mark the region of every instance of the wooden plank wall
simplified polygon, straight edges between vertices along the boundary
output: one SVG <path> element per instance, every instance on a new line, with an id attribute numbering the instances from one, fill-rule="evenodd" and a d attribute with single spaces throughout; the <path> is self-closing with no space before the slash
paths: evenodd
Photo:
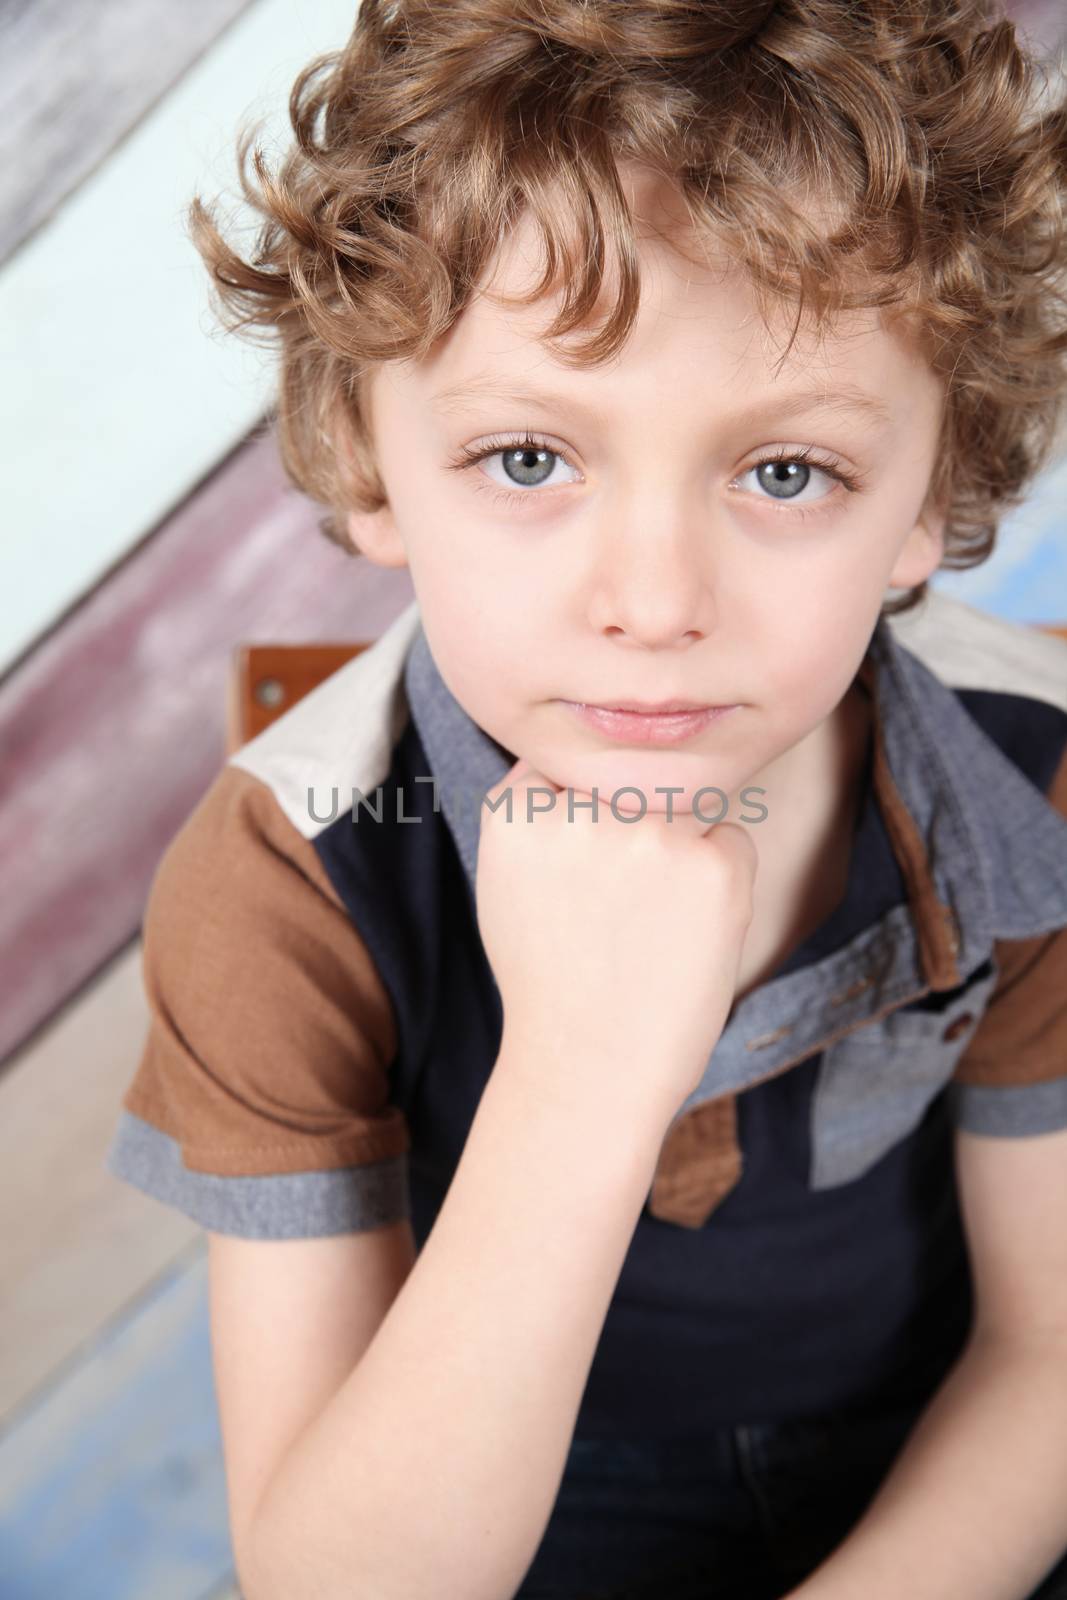
<path id="1" fill-rule="evenodd" d="M 12 1052 L 137 932 L 151 876 L 163 851 L 224 760 L 226 688 L 232 653 L 241 638 L 322 640 L 373 637 L 414 595 L 406 569 L 385 570 L 345 554 L 318 533 L 316 511 L 284 479 L 272 435 L 264 434 L 239 447 L 150 540 L 35 650 L 25 666 L 0 684 L 0 723 L 13 790 L 0 815 L 0 850 L 6 892 L 0 903 L 0 1059 Z"/>
<path id="2" fill-rule="evenodd" d="M 308 58 L 343 41 L 352 25 L 353 0 L 258 0 L 244 9 L 38 229 L 9 259 L 0 273 L 0 342 L 5 380 L 0 386 L 0 437 L 4 442 L 4 582 L 0 584 L 0 672 L 9 671 L 146 537 L 251 430 L 267 408 L 273 387 L 272 364 L 262 349 L 218 333 L 209 306 L 209 279 L 185 231 L 185 212 L 194 192 L 203 191 L 242 232 L 255 218 L 237 198 L 233 148 L 238 128 L 258 124 L 268 151 L 286 133 L 288 92 L 296 72 Z M 144 51 L 156 41 L 166 62 L 166 29 L 152 30 L 153 6 L 139 35 Z M 4 53 L 0 74 L 23 81 L 13 56 Z M 92 16 L 91 0 L 79 0 L 83 15 Z M 139 55 L 128 69 L 136 76 L 143 63 Z"/>

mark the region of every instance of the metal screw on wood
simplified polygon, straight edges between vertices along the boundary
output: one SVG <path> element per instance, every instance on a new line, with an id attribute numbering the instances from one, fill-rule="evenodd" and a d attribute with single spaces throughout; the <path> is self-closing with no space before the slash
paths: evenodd
<path id="1" fill-rule="evenodd" d="M 256 700 L 260 705 L 267 707 L 275 707 L 285 699 L 285 690 L 283 684 L 277 678 L 266 678 L 260 680 L 255 684 L 253 692 Z"/>

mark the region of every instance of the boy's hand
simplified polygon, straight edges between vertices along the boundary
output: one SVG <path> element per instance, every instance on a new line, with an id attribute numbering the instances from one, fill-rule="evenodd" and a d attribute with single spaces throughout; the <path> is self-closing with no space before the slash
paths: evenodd
<path id="1" fill-rule="evenodd" d="M 576 790 L 573 821 L 568 816 L 567 793 L 520 759 L 486 797 L 494 802 L 511 786 L 511 822 L 505 800 L 496 812 L 482 806 L 475 903 L 481 936 L 503 1003 L 505 1037 L 519 1041 L 523 1055 L 535 1060 L 543 1087 L 566 1104 L 610 1104 L 627 1094 L 637 1109 L 672 1117 L 700 1079 L 731 1007 L 744 940 L 751 920 L 757 853 L 745 828 L 722 822 L 700 832 L 670 823 L 659 813 L 621 822 L 601 794 L 594 823 L 590 796 Z M 550 811 L 548 795 L 534 793 L 528 820 L 527 789 L 548 790 L 556 797 Z"/>

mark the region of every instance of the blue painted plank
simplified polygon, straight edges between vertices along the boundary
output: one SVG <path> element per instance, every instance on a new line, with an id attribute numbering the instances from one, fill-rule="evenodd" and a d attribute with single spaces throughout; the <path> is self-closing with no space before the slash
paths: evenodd
<path id="1" fill-rule="evenodd" d="M 200 1238 L 130 1311 L 88 1346 L 77 1361 L 13 1420 L 0 1439 L 0 1591 L 4 1600 L 198 1600 L 223 1588 L 233 1572 L 222 1449 L 211 1359 L 206 1242 Z"/>
<path id="2" fill-rule="evenodd" d="M 1067 624 L 1067 459 L 1056 464 L 1036 481 L 1025 503 L 1002 521 L 993 555 L 981 566 L 961 572 L 937 572 L 930 586 L 1002 618 L 1022 623 Z"/>

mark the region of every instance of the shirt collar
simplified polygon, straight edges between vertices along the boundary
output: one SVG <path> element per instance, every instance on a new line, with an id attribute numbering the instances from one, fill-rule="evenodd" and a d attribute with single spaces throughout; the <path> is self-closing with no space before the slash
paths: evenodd
<path id="1" fill-rule="evenodd" d="M 952 689 L 896 638 L 887 618 L 880 616 L 859 674 L 875 700 L 875 783 L 898 859 L 926 929 L 924 947 L 931 973 L 940 969 L 954 940 L 939 938 L 933 908 L 943 906 L 959 937 L 958 966 L 967 972 L 988 954 L 992 940 L 1030 938 L 1067 925 L 1067 822 L 975 722 Z"/>

